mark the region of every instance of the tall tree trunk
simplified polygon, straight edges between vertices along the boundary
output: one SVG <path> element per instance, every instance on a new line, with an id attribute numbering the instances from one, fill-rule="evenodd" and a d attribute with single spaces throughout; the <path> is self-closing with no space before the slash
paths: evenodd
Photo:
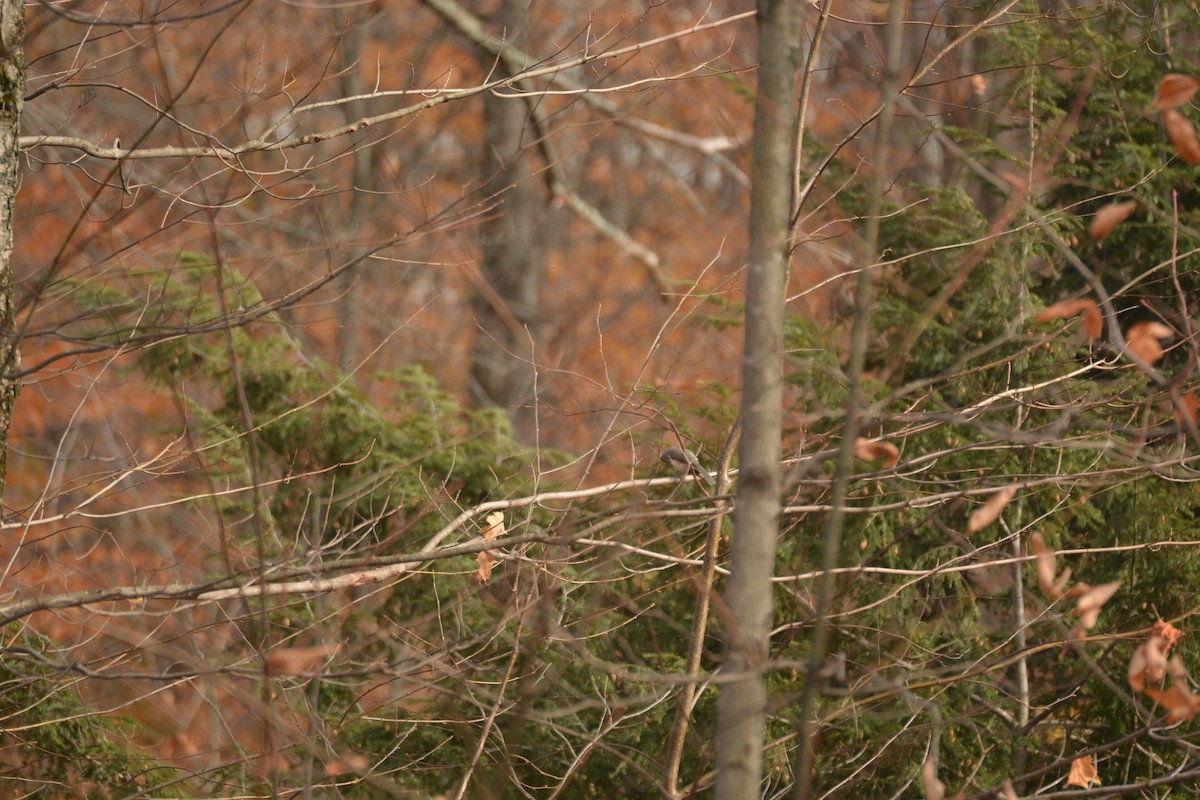
<path id="1" fill-rule="evenodd" d="M 484 99 L 486 131 L 482 190 L 493 206 L 481 226 L 482 245 L 481 276 L 486 285 L 477 293 L 473 308 L 477 329 L 472 354 L 472 375 L 480 402 L 507 408 L 519 434 L 529 439 L 533 432 L 534 410 L 531 402 L 534 374 L 530 344 L 539 314 L 538 291 L 542 271 L 540 254 L 534 235 L 541 203 L 536 181 L 531 180 L 528 142 L 524 141 L 527 108 L 520 98 L 502 99 L 488 93 Z M 528 34 L 529 0 L 503 0 L 495 20 L 496 32 L 507 44 L 523 50 Z M 504 74 L 503 60 L 485 63 L 484 68 Z"/>
<path id="2" fill-rule="evenodd" d="M 25 28 L 24 6 L 20 0 L 0 0 L 0 48 L 3 61 L 0 71 L 0 330 L 5 334 L 3 348 L 3 369 L 0 373 L 0 445 L 7 442 L 13 406 L 19 387 L 19 380 L 13 377 L 20 367 L 19 344 L 15 336 L 11 258 L 13 249 L 13 219 L 14 203 L 19 183 L 18 164 L 18 140 L 25 87 L 23 55 L 23 40 Z M 7 447 L 0 446 L 0 494 L 3 493 L 7 472 Z"/>
<path id="3" fill-rule="evenodd" d="M 358 366 L 363 324 L 363 291 L 361 285 L 365 275 L 360 264 L 345 271 L 335 284 L 338 298 L 337 305 L 340 324 L 337 340 L 337 365 L 342 372 L 349 373 Z M 350 194 L 346 229 L 335 231 L 335 235 L 352 236 L 358 245 L 367 243 L 370 226 L 363 218 L 368 214 L 367 198 L 375 189 L 373 158 L 377 148 L 360 145 L 353 154 L 352 190 Z M 342 96 L 359 96 L 367 93 L 358 64 L 362 57 L 369 20 L 358 18 L 339 9 L 335 13 L 335 19 L 339 25 L 348 26 L 341 45 L 344 74 L 341 79 Z M 350 125 L 365 116 L 363 102 L 354 101 L 343 105 L 344 121 Z"/>
<path id="4" fill-rule="evenodd" d="M 726 628 L 723 672 L 729 681 L 723 685 L 718 703 L 716 799 L 759 798 L 767 698 L 765 669 L 773 611 L 772 586 L 781 494 L 782 338 L 793 156 L 794 87 L 803 5 L 795 0 L 759 0 L 757 17 L 759 41 L 751 184 L 750 246 L 747 271 L 743 379 L 743 433 L 739 450 L 740 472 L 731 552 L 732 570 L 725 600 L 732 616 Z"/>

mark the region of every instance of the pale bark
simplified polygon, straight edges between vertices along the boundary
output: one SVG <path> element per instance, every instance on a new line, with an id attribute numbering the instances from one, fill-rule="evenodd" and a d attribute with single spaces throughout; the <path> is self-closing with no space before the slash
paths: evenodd
<path id="1" fill-rule="evenodd" d="M 0 56 L 3 60 L 0 66 L 0 328 L 4 333 L 3 346 L 3 369 L 0 373 L 0 442 L 7 442 L 14 402 L 20 382 L 13 377 L 20 367 L 19 343 L 15 336 L 15 322 L 13 314 L 13 288 L 11 260 L 13 248 L 13 219 L 14 203 L 19 184 L 18 163 L 18 140 L 25 89 L 23 42 L 25 22 L 23 4 L 17 0 L 0 0 Z M 0 494 L 3 493 L 7 471 L 7 447 L 0 447 Z"/>
<path id="2" fill-rule="evenodd" d="M 782 335 L 791 194 L 794 89 L 802 8 L 795 0 L 761 0 L 758 7 L 759 48 L 751 177 L 750 245 L 747 270 L 743 380 L 743 433 L 739 452 L 740 470 L 731 553 L 732 571 L 725 599 L 731 616 L 725 632 L 724 683 L 718 702 L 716 797 L 720 800 L 759 798 L 767 698 L 765 667 L 773 612 L 772 583 L 781 499 Z"/>

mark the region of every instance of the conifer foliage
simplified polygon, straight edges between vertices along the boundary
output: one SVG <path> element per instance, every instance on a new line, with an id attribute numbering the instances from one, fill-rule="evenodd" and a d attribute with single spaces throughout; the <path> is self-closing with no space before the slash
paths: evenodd
<path id="1" fill-rule="evenodd" d="M 768 5 L 799 33 L 759 42 L 757 14 L 702 2 L 577 6 L 563 2 L 124 5 L 29 3 L 24 28 L 0 14 L 10 133 L 12 215 L 0 219 L 5 357 L 0 407 L 21 387 L 9 424 L 0 585 L 0 795 L 119 797 L 786 797 L 1143 797 L 1197 784 L 1196 585 L 1200 583 L 1198 373 L 1200 16 L 1148 0 L 1101 4 L 829 1 Z M 662 465 L 666 447 L 694 452 L 711 484 Z M 767 205 L 774 234 L 746 226 Z"/>

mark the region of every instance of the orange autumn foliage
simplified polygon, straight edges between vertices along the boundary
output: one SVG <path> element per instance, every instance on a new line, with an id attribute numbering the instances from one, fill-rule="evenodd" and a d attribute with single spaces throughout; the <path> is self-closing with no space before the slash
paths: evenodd
<path id="1" fill-rule="evenodd" d="M 991 495 L 983 505 L 971 513 L 968 521 L 967 532 L 972 533 L 979 531 L 990 525 L 998 519 L 1002 510 L 1009 504 L 1016 494 L 1016 487 L 1009 487 L 1003 488 Z"/>
<path id="2" fill-rule="evenodd" d="M 899 461 L 899 449 L 893 444 L 883 440 L 876 441 L 860 438 L 855 441 L 854 456 L 865 461 L 878 461 L 888 468 L 894 467 Z"/>
<path id="3" fill-rule="evenodd" d="M 1043 309 L 1035 317 L 1035 322 L 1042 323 L 1060 319 L 1071 319 L 1081 315 L 1084 322 L 1084 327 L 1089 343 L 1093 342 L 1101 336 L 1103 329 L 1103 321 L 1101 313 L 1095 301 L 1087 298 L 1061 302 Z"/>
<path id="4" fill-rule="evenodd" d="M 1172 329 L 1158 322 L 1143 322 L 1132 325 L 1125 334 L 1126 338 L 1126 352 L 1139 359 L 1147 365 L 1152 366 L 1160 360 L 1165 352 L 1162 345 L 1162 341 L 1169 341 L 1174 335 Z"/>
<path id="5" fill-rule="evenodd" d="M 1163 112 L 1164 125 L 1168 136 L 1181 159 L 1191 165 L 1200 164 L 1200 141 L 1198 141 L 1196 132 L 1191 123 L 1180 113 L 1171 108 Z"/>
<path id="6" fill-rule="evenodd" d="M 1093 785 L 1100 786 L 1101 782 L 1098 775 L 1093 756 L 1088 755 L 1073 759 L 1066 782 L 1066 786 L 1077 786 L 1090 789 Z"/>
<path id="7" fill-rule="evenodd" d="M 1173 73 L 1164 76 L 1160 81 L 1152 106 L 1155 109 L 1162 111 L 1173 109 L 1189 101 L 1200 88 L 1200 82 L 1189 76 Z"/>
<path id="8" fill-rule="evenodd" d="M 1089 234 L 1092 239 L 1097 241 L 1111 234 L 1118 224 L 1125 220 L 1137 207 L 1137 201 L 1130 200 L 1106 205 L 1097 212 L 1089 228 Z"/>

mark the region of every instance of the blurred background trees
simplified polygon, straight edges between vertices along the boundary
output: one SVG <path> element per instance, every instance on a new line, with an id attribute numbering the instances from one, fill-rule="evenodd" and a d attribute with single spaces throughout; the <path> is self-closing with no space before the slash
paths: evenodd
<path id="1" fill-rule="evenodd" d="M 1196 781 L 1194 698 L 1188 687 L 1196 562 L 1196 278 L 1195 10 L 1165 4 L 802 3 L 792 105 L 775 124 L 794 145 L 780 169 L 791 189 L 782 343 L 781 433 L 746 430 L 780 468 L 771 615 L 766 656 L 726 663 L 721 647 L 754 632 L 729 598 L 730 512 L 742 500 L 734 421 L 764 395 L 742 395 L 743 332 L 764 320 L 746 298 L 751 186 L 765 176 L 752 159 L 761 74 L 753 7 L 671 2 L 657 5 L 426 1 L 419 4 L 29 4 L 18 69 L 11 8 L 3 8 L 8 114 L 20 113 L 12 224 L 12 311 L 3 381 L 20 386 L 8 437 L 0 616 L 6 625 L 0 779 L 5 795 L 163 796 L 684 797 L 714 791 L 720 687 L 752 671 L 767 691 L 762 796 L 1053 796 L 1081 787 L 1130 796 Z M 663 446 L 687 446 L 725 474 L 714 495 L 657 463 Z"/>

